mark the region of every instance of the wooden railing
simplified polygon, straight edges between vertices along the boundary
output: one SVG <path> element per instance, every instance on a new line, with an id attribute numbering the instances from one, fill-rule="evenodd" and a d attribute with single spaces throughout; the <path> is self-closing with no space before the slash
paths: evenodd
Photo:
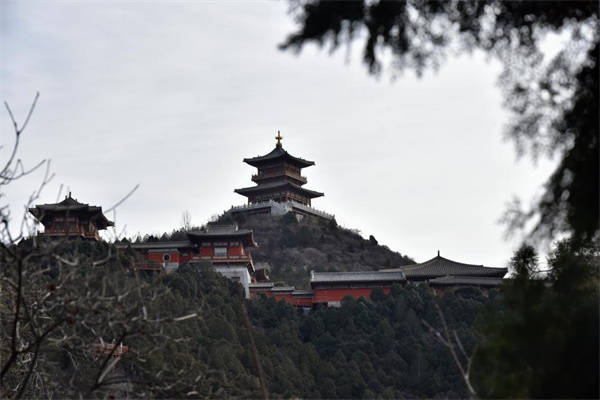
<path id="1" fill-rule="evenodd" d="M 93 238 L 100 241 L 100 237 L 97 231 L 92 232 L 81 230 L 49 230 L 45 229 L 44 232 L 38 232 L 38 236 L 53 237 L 61 237 L 76 236 L 80 236 L 86 238 Z"/>
<path id="2" fill-rule="evenodd" d="M 278 177 L 284 175 L 288 176 L 292 178 L 300 181 L 304 183 L 307 183 L 307 178 L 296 173 L 291 171 L 286 170 L 284 171 L 273 172 L 267 173 L 260 173 L 252 175 L 252 176 L 251 180 L 255 182 L 261 179 L 265 179 L 273 177 Z"/>
<path id="3" fill-rule="evenodd" d="M 227 262 L 251 262 L 252 258 L 250 254 L 246 254 L 244 255 L 237 255 L 215 256 L 204 256 L 196 255 L 192 256 L 191 261 L 209 261 L 214 263 Z"/>
<path id="4" fill-rule="evenodd" d="M 135 270 L 156 271 L 162 271 L 164 268 L 162 264 L 154 262 L 145 262 L 141 263 L 138 263 L 134 264 L 131 268 Z"/>

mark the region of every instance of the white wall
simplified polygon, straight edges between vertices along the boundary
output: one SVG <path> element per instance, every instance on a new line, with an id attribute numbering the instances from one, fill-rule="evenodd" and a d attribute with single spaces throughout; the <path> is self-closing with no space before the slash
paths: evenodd
<path id="1" fill-rule="evenodd" d="M 245 265 L 243 266 L 214 266 L 215 270 L 223 275 L 229 279 L 234 278 L 238 278 L 240 283 L 244 288 L 246 298 L 249 298 L 249 286 L 251 279 L 249 272 Z"/>

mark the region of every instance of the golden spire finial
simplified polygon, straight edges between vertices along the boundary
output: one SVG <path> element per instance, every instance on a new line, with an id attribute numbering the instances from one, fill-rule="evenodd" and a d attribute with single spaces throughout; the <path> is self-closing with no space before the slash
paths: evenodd
<path id="1" fill-rule="evenodd" d="M 274 138 L 277 140 L 277 144 L 276 145 L 280 147 L 281 147 L 281 139 L 282 139 L 284 138 L 280 135 L 280 131 L 278 129 L 278 135 Z"/>

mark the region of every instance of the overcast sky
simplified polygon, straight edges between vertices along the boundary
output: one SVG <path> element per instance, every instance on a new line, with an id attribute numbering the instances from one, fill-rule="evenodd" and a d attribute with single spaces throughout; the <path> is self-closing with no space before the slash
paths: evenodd
<path id="1" fill-rule="evenodd" d="M 302 173 L 309 178 L 306 188 L 324 192 L 325 197 L 314 200 L 313 206 L 335 215 L 340 225 L 374 235 L 378 241 L 421 262 L 433 257 L 439 248 L 443 256 L 459 261 L 497 267 L 505 266 L 519 241 L 503 239 L 504 226 L 498 223 L 507 202 L 517 195 L 528 203 L 554 167 L 548 160 L 517 159 L 512 142 L 503 141 L 503 130 L 509 120 L 496 82 L 501 65 L 478 54 L 448 60 L 437 73 L 429 72 L 419 80 L 410 71 L 393 80 L 388 72 L 378 79 L 368 75 L 360 60 L 360 48 L 330 54 L 315 47 L 307 47 L 299 56 L 276 49 L 295 26 L 283 2 L 184 2 L 176 3 L 118 2 L 1 2 L 0 99 L 8 101 L 21 121 L 36 91 L 41 93 L 38 107 L 24 136 L 20 156 L 28 164 L 50 157 L 56 175 L 39 202 L 55 202 L 62 183 L 82 202 L 109 207 L 139 183 L 139 190 L 117 210 L 116 224 L 130 235 L 165 232 L 181 226 L 183 211 L 190 210 L 193 224 L 202 225 L 212 216 L 247 200 L 232 190 L 251 185 L 252 168 L 241 159 L 267 153 L 274 147 L 277 130 L 282 132 L 284 148 L 294 155 L 317 162 Z M 15 218 L 43 175 L 38 173 L 9 186 L 8 196 Z M 12 142 L 11 123 L 3 111 L 0 115 L 1 144 Z M 6 147 L 0 155 L 7 158 Z"/>

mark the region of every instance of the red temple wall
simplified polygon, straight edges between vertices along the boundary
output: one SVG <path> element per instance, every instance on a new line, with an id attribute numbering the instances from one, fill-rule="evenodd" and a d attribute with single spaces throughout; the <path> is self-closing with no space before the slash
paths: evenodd
<path id="1" fill-rule="evenodd" d="M 310 307 L 315 303 L 337 302 L 348 296 L 351 296 L 356 299 L 362 297 L 369 298 L 374 288 L 335 288 L 331 289 L 315 289 L 313 297 L 296 297 L 291 294 L 274 294 L 270 291 L 250 291 L 250 298 L 256 297 L 260 292 L 268 296 L 273 297 L 278 301 L 283 299 L 292 305 L 304 307 Z M 390 290 L 389 288 L 383 288 L 384 294 L 389 294 Z"/>
<path id="2" fill-rule="evenodd" d="M 357 299 L 362 296 L 368 299 L 373 291 L 373 288 L 331 288 L 327 289 L 314 289 L 313 303 L 323 303 L 335 301 L 340 301 L 347 296 L 351 296 Z M 390 290 L 389 288 L 384 288 L 383 290 L 385 294 L 388 294 Z"/>
<path id="3" fill-rule="evenodd" d="M 294 304 L 294 299 L 291 293 L 287 294 L 272 294 L 273 297 L 278 301 L 282 299 L 283 299 L 291 304 Z"/>
<path id="4" fill-rule="evenodd" d="M 313 302 L 313 298 L 311 297 L 307 298 L 305 297 L 301 298 L 293 297 L 292 301 L 293 303 L 292 304 L 296 306 L 307 307 L 311 307 Z"/>
<path id="5" fill-rule="evenodd" d="M 313 301 L 313 297 L 294 297 L 291 293 L 281 294 L 274 294 L 270 291 L 263 291 L 265 290 L 258 291 L 254 291 L 250 290 L 250 298 L 255 298 L 261 293 L 267 295 L 265 296 L 274 297 L 278 301 L 282 299 L 294 306 L 307 307 L 312 307 Z"/>
<path id="6" fill-rule="evenodd" d="M 161 263 L 165 262 L 164 255 L 168 254 L 169 258 L 168 262 L 172 262 L 181 263 L 183 262 L 184 255 L 179 253 L 180 252 L 162 252 L 158 253 L 147 253 L 147 260 L 153 262 Z"/>
<path id="7" fill-rule="evenodd" d="M 231 256 L 239 256 L 244 255 L 244 251 L 243 246 L 239 245 L 237 246 L 233 246 L 228 248 L 228 255 Z"/>

